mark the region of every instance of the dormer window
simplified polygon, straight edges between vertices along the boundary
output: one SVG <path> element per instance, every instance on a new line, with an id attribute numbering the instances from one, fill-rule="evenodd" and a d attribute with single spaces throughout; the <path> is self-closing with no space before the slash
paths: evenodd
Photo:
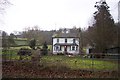
<path id="1" fill-rule="evenodd" d="M 65 39 L 65 43 L 67 43 L 67 39 Z"/>

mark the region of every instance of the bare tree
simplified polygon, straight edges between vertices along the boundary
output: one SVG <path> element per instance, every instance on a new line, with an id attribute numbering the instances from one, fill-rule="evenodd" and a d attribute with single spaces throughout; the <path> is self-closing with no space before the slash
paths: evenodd
<path id="1" fill-rule="evenodd" d="M 8 0 L 0 0 L 0 12 L 2 15 L 5 11 L 5 9 L 11 5 L 12 5 L 10 1 Z"/>
<path id="2" fill-rule="evenodd" d="M 0 25 L 3 25 L 4 21 L 3 20 L 3 16 L 7 8 L 11 5 L 12 5 L 10 2 L 10 0 L 0 0 Z"/>

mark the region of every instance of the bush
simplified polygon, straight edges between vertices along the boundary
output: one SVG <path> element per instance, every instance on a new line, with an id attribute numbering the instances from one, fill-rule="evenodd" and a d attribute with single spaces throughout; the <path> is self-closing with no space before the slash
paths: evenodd
<path id="1" fill-rule="evenodd" d="M 65 55 L 74 55 L 72 53 L 68 53 Z"/>
<path id="2" fill-rule="evenodd" d="M 43 47 L 41 50 L 42 51 L 42 55 L 44 55 L 48 54 L 48 49 L 47 51 L 48 47 L 46 42 L 44 42 Z"/>
<path id="3" fill-rule="evenodd" d="M 22 57 L 21 56 L 27 56 L 25 55 L 31 56 L 32 54 L 30 49 L 26 48 L 22 48 L 18 51 L 17 55 L 19 55 L 20 56 L 20 60 L 22 60 Z"/>
<path id="4" fill-rule="evenodd" d="M 36 41 L 35 39 L 32 39 L 29 44 L 30 48 L 34 49 L 35 51 Z"/>
<path id="5" fill-rule="evenodd" d="M 57 53 L 57 55 L 64 55 L 64 53 Z"/>
<path id="6" fill-rule="evenodd" d="M 104 58 L 105 56 L 105 54 L 103 53 L 93 53 L 95 54 L 90 54 L 90 58 Z"/>

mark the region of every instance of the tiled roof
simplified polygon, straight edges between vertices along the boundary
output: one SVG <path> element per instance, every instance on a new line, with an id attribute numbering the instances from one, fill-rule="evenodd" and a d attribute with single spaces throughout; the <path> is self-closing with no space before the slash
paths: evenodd
<path id="1" fill-rule="evenodd" d="M 58 34 L 55 34 L 51 37 L 64 37 L 62 38 L 66 37 L 65 38 L 78 37 L 77 34 L 73 33 L 62 33 Z"/>

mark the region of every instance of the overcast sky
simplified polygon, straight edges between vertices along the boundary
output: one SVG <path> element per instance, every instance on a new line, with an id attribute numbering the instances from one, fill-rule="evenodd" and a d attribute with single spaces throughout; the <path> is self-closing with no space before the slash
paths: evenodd
<path id="1" fill-rule="evenodd" d="M 13 5 L 6 10 L 6 12 L 3 17 L 3 23 L 0 23 L 1 24 L 0 28 L 1 28 L 0 30 L 3 30 L 9 33 L 13 32 L 14 31 L 20 31 L 24 30 L 25 27 L 32 27 L 36 25 L 38 25 L 40 29 L 45 30 L 53 30 L 61 28 L 71 28 L 74 26 L 83 28 L 87 28 L 91 23 L 92 22 L 92 18 L 93 14 L 96 10 L 94 7 L 96 1 L 101 1 L 99 0 L 11 0 L 13 4 Z M 110 7 L 111 13 L 115 21 L 117 22 L 118 16 L 118 1 L 120 0 L 106 0 L 106 1 Z"/>

